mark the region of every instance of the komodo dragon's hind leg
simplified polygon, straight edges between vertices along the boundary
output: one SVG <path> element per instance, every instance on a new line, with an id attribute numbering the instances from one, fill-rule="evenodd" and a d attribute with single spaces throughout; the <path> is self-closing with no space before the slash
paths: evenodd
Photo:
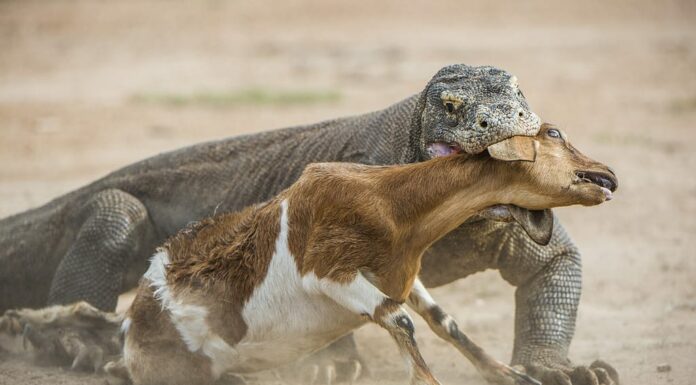
<path id="1" fill-rule="evenodd" d="M 86 301 L 101 310 L 114 311 L 122 287 L 123 279 L 130 262 L 134 261 L 140 256 L 153 250 L 143 250 L 151 246 L 154 232 L 145 207 L 140 201 L 131 195 L 120 190 L 110 189 L 96 194 L 80 208 L 79 218 L 82 223 L 76 238 L 61 261 L 53 279 L 49 295 L 49 304 L 66 304 L 82 301 Z"/>

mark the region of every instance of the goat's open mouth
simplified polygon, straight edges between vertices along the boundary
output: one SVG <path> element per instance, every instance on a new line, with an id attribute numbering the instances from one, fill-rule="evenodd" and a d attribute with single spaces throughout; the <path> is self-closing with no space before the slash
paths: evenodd
<path id="1" fill-rule="evenodd" d="M 576 171 L 575 174 L 577 178 L 576 183 L 590 183 L 599 186 L 604 194 L 607 200 L 611 200 L 613 197 L 613 193 L 617 188 L 617 182 L 616 177 L 608 173 L 588 171 Z"/>
<path id="2" fill-rule="evenodd" d="M 457 154 L 463 151 L 460 145 L 456 143 L 438 142 L 433 142 L 428 145 L 427 148 L 428 155 L 432 158 L 440 157 L 445 156 Z"/>

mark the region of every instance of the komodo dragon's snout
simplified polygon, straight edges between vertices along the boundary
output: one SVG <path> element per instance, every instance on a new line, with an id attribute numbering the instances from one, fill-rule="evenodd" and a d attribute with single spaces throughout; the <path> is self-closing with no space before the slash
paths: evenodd
<path id="1" fill-rule="evenodd" d="M 534 136 L 540 131 L 541 119 L 531 111 L 523 94 L 519 88 L 516 77 L 505 71 L 492 67 L 471 67 L 463 65 L 453 65 L 444 68 L 435 75 L 421 95 L 418 108 L 422 111 L 415 125 L 420 125 L 422 159 L 426 159 L 461 152 L 475 154 L 484 151 L 489 145 L 514 136 Z"/>

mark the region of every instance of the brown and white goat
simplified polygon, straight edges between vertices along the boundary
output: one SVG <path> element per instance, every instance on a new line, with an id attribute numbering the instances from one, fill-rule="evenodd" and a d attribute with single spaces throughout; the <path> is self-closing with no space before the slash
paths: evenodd
<path id="1" fill-rule="evenodd" d="M 310 165 L 296 183 L 270 201 L 236 213 L 219 215 L 188 228 L 169 240 L 153 257 L 125 321 L 124 365 L 135 384 L 213 384 L 224 372 L 243 373 L 277 367 L 312 353 L 368 321 L 374 322 L 390 332 L 409 366 L 413 384 L 437 384 L 415 345 L 413 323 L 402 305 L 406 302 L 427 321 L 436 334 L 455 345 L 487 379 L 500 383 L 538 383 L 492 358 L 460 332 L 452 318 L 442 311 L 417 278 L 423 252 L 434 242 L 481 210 L 500 204 L 509 204 L 535 210 L 575 204 L 596 205 L 610 198 L 617 181 L 609 168 L 578 153 L 558 129 L 545 124 L 536 138 L 512 138 L 523 147 L 504 146 L 498 157 L 514 159 L 520 149 L 536 152 L 536 161 L 503 162 L 486 153 L 477 155 L 455 155 L 407 165 L 385 166 L 327 163 Z"/>

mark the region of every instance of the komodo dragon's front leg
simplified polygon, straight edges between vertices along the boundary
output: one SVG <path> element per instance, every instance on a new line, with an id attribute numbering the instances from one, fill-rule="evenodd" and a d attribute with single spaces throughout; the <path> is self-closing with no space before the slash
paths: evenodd
<path id="1" fill-rule="evenodd" d="M 85 301 L 101 310 L 111 311 L 115 309 L 118 296 L 121 293 L 125 272 L 140 260 L 145 261 L 144 256 L 153 252 L 154 233 L 146 207 L 138 199 L 123 191 L 109 188 L 94 195 L 80 206 L 75 208 L 77 214 L 73 218 L 79 230 L 73 242 L 63 257 L 53 278 L 49 295 L 49 304 L 68 304 L 80 301 Z"/>
<path id="2" fill-rule="evenodd" d="M 439 286 L 484 269 L 497 268 L 505 280 L 517 287 L 516 297 L 515 337 L 512 364 L 523 366 L 529 374 L 546 385 L 609 385 L 618 384 L 618 376 L 613 367 L 599 360 L 588 367 L 573 365 L 567 357 L 568 349 L 574 333 L 577 309 L 581 292 L 581 274 L 580 253 L 556 218 L 551 241 L 545 246 L 537 245 L 518 224 L 483 220 L 465 224 L 434 245 L 428 252 L 432 257 L 425 256 L 420 279 L 429 287 Z"/>
<path id="3" fill-rule="evenodd" d="M 581 263 L 579 251 L 570 239 L 562 226 L 556 220 L 552 239 L 548 246 L 537 245 L 517 227 L 506 232 L 506 240 L 502 242 L 496 263 L 502 277 L 517 287 L 516 296 L 515 338 L 512 361 L 512 365 L 523 365 L 532 376 L 539 379 L 546 385 L 587 384 L 619 384 L 618 374 L 615 369 L 603 361 L 596 361 L 588 367 L 573 365 L 567 356 L 570 343 L 573 337 L 578 306 L 581 293 Z"/>

